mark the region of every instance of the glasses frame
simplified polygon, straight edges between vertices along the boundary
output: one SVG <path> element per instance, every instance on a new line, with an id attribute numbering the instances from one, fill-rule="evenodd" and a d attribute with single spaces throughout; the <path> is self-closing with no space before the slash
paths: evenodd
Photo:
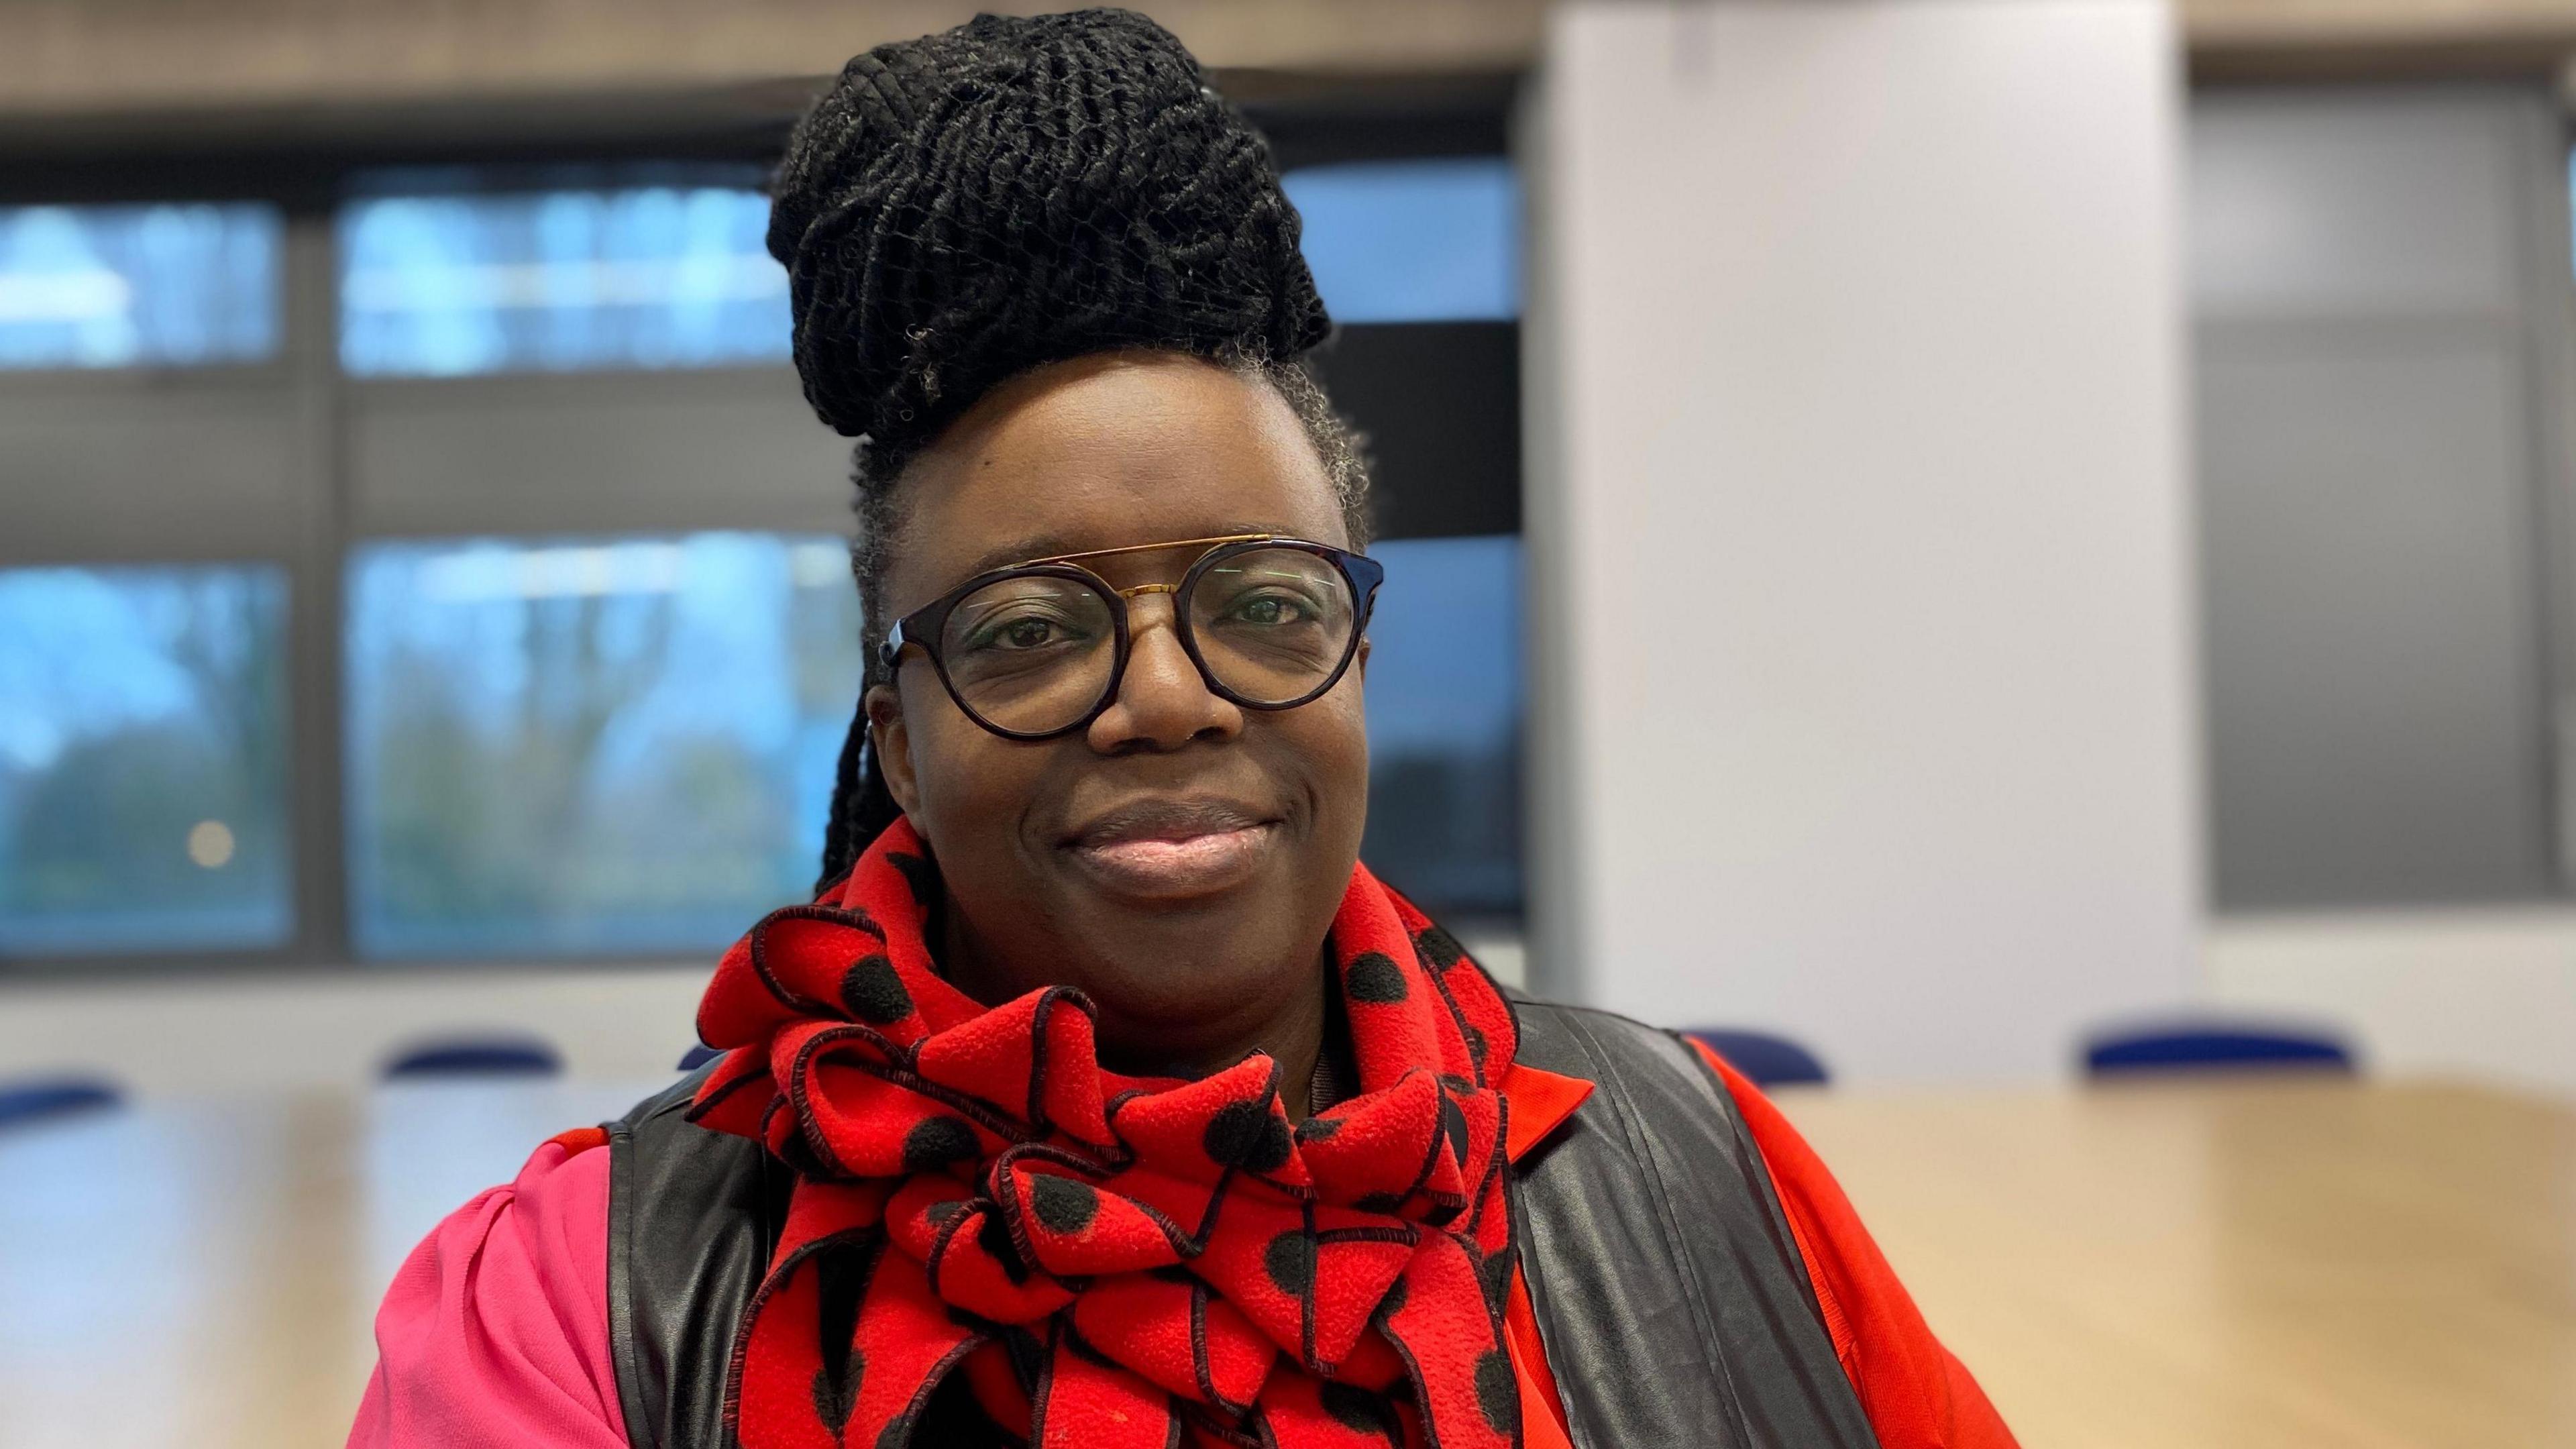
<path id="1" fill-rule="evenodd" d="M 972 721 L 993 735 L 1022 742 L 1054 739 L 1086 728 L 1118 699 L 1132 652 L 1131 604 L 1141 594 L 1170 594 L 1174 600 L 1174 633 L 1209 692 L 1242 708 L 1273 712 L 1297 708 L 1329 692 L 1348 671 L 1372 617 L 1375 595 L 1384 578 L 1383 564 L 1356 552 L 1287 535 L 1239 534 L 1134 545 L 1032 559 L 979 573 L 895 622 L 879 650 L 880 661 L 891 680 L 906 649 L 918 649 L 927 657 L 950 699 Z M 984 717 L 962 697 L 936 644 L 951 613 L 976 591 L 1013 577 L 1056 577 L 1087 585 L 1115 603 L 1111 612 L 1114 646 L 1112 668 L 1099 699 L 1079 718 L 1059 728 L 1036 732 L 1007 729 Z M 1334 666 L 1314 688 L 1292 700 L 1273 703 L 1246 698 L 1219 680 L 1201 652 L 1187 611 L 1192 592 L 1207 572 L 1226 559 L 1268 547 L 1294 549 L 1326 559 L 1342 574 L 1356 602 L 1353 630 Z M 1176 584 L 1152 583 L 1120 589 L 1080 561 L 1192 546 L 1205 546 Z"/>

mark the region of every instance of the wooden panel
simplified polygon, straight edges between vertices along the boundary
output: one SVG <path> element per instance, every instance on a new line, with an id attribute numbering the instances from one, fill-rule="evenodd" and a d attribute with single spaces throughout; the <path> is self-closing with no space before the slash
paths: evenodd
<path id="1" fill-rule="evenodd" d="M 2567 44 L 2576 34 L 2576 0 L 2178 0 L 2177 9 L 2194 48 L 2411 46 L 2434 47 Z"/>
<path id="2" fill-rule="evenodd" d="M 854 52 L 958 24 L 983 9 L 1050 10 L 1056 5 L 996 5 L 957 0 L 878 0 L 861 6 L 824 0 L 768 0 L 711 7 L 696 0 L 548 0 L 534 4 L 470 0 L 228 0 L 222 4 L 176 6 L 152 0 L 23 0 L 0 11 L 0 115 L 69 116 L 356 102 L 371 105 L 449 96 L 556 97 L 606 90 L 667 91 L 832 75 Z M 1518 69 L 1535 56 L 1543 0 L 1270 0 L 1169 0 L 1147 7 L 1212 67 L 1340 72 Z"/>
<path id="3" fill-rule="evenodd" d="M 349 130 L 350 115 L 443 101 L 534 104 L 522 121 L 596 133 L 601 101 L 618 97 L 700 109 L 712 123 L 791 110 L 808 87 L 868 46 L 944 28 L 986 8 L 1047 9 L 956 0 L 771 0 L 716 6 L 693 0 L 442 0 L 238 0 L 186 6 L 155 0 L 22 0 L 0 9 L 0 131 L 14 121 L 92 119 L 130 137 L 155 131 L 201 142 L 210 117 L 255 117 L 326 139 Z M 1545 0 L 1262 0 L 1166 0 L 1146 7 L 1212 66 L 1257 73 L 1438 75 L 1526 70 L 1541 50 Z M 2179 0 L 2180 24 L 2197 57 L 2282 69 L 2360 58 L 2383 71 L 2456 67 L 2463 59 L 2540 68 L 2576 42 L 2576 0 Z M 32 131 L 19 138 L 33 150 L 63 144 L 64 134 Z M 1228 84 L 1237 94 L 1259 82 L 1250 74 Z"/>

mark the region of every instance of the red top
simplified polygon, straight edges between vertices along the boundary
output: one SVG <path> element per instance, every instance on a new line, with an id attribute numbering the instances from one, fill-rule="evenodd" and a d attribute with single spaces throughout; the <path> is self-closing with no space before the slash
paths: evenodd
<path id="1" fill-rule="evenodd" d="M 577 1129 L 541 1145 L 512 1184 L 482 1193 L 444 1221 L 410 1254 L 390 1286 L 375 1323 L 380 1356 L 348 1441 L 353 1449 L 627 1449 L 610 1350 L 607 1310 L 608 1164 L 598 1129 Z M 1883 1449 L 2015 1449 L 2012 1436 L 1967 1371 L 1935 1338 L 1830 1174 L 1777 1108 L 1720 1057 L 1698 1048 L 1725 1080 L 1765 1162 L 1802 1256 L 1835 1351 Z M 1507 1345 L 1520 1381 L 1526 1449 L 1572 1449 L 1525 1285 L 1516 1277 L 1506 1316 Z M 1508 1154 L 1517 1161 L 1591 1094 L 1589 1082 L 1517 1065 L 1501 1087 L 1511 1104 Z"/>

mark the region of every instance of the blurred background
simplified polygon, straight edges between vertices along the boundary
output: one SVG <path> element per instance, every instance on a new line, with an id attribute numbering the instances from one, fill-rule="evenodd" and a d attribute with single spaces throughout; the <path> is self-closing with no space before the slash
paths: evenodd
<path id="1" fill-rule="evenodd" d="M 2558 73 L 2576 9 L 2539 0 L 2204 0 L 2187 5 L 1865 7 L 1219 4 L 1160 7 L 1271 135 L 1339 334 L 1317 362 L 1376 450 L 1387 587 L 1369 687 L 1375 794 L 1366 856 L 1516 976 L 1661 1020 L 1739 1020 L 1808 1036 L 1859 1079 L 2016 1079 L 2069 1070 L 2071 1035 L 2117 1013 L 2219 1003 L 2332 1020 L 2385 1059 L 2576 1091 L 2576 809 L 2567 140 Z M 677 1049 L 700 972 L 749 920 L 805 890 L 859 662 L 845 563 L 847 450 L 799 402 L 761 184 L 796 110 L 841 55 L 966 14 L 945 5 L 16 4 L 0 9 L 0 1064 L 106 1067 L 143 1087 L 365 1076 L 397 1038 L 450 1025 L 523 1025 L 593 1072 L 637 1069 Z"/>
<path id="2" fill-rule="evenodd" d="M 1377 457 L 1383 592 L 1367 689 L 1373 756 L 1368 858 L 1511 979 L 1658 1022 L 1771 1032 L 1859 1088 L 2043 1090 L 2082 1076 L 2087 1045 L 2142 1022 L 2281 1029 L 2386 1073 L 2576 1099 L 2576 409 L 2568 83 L 2576 0 L 1722 0 L 1550 5 L 1537 0 L 1148 0 L 1269 134 L 1338 334 L 1314 361 Z M 202 0 L 0 2 L 0 1081 L 75 1082 L 133 1102 L 285 1093 L 346 1135 L 396 1109 L 357 1094 L 418 1048 L 524 1049 L 579 1084 L 667 1079 L 713 957 L 763 911 L 806 894 L 860 659 L 845 553 L 847 448 L 800 401 L 761 184 L 796 112 L 849 53 L 971 14 L 933 0 Z M 342 1167 L 382 1198 L 353 1303 L 432 1217 L 562 1123 L 500 1112 L 515 1146 L 404 1190 Z M 2560 1291 L 2544 1373 L 2576 1385 L 2576 1299 Z M 21 1231 L 115 1209 L 114 1195 L 21 1202 Z M 2576 1180 L 2558 1173 L 2540 1221 L 2563 1263 Z M 2576 1131 L 2549 1117 L 2550 1161 L 2576 1162 Z"/>

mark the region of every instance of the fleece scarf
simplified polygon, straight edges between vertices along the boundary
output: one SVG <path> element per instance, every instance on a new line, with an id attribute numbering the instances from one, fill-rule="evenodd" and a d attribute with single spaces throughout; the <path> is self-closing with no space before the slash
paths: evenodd
<path id="1" fill-rule="evenodd" d="M 1329 933 L 1360 1091 L 1298 1125 L 1282 1112 L 1279 1065 L 1261 1053 L 1195 1081 L 1120 1076 L 1096 1061 L 1093 1008 L 1077 990 L 1049 987 L 987 1010 L 937 974 L 924 938 L 938 877 L 909 822 L 897 820 L 818 903 L 773 912 L 726 955 L 700 1007 L 701 1037 L 729 1051 L 696 1096 L 693 1121 L 762 1142 L 798 1173 L 771 1266 L 736 1336 L 725 1415 L 746 1449 L 897 1449 L 946 1377 L 960 1373 L 988 1417 L 1036 1449 L 1138 1449 L 1230 1445 L 1302 1449 L 1489 1449 L 1520 1444 L 1517 1391 L 1500 1327 L 1514 1262 L 1505 1184 L 1506 1103 L 1497 1089 L 1517 1050 L 1513 1015 L 1494 985 L 1445 933 L 1363 868 L 1356 869 Z"/>

